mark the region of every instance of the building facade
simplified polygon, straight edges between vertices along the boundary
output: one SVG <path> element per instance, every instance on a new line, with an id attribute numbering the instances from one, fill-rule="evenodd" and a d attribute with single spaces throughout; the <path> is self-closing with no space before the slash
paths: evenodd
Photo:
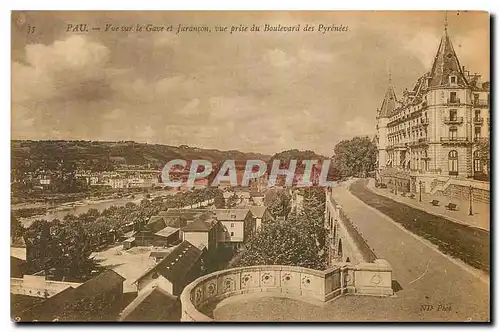
<path id="1" fill-rule="evenodd" d="M 446 27 L 430 71 L 417 80 L 412 90 L 404 90 L 402 97 L 398 99 L 390 82 L 381 106 L 377 111 L 377 140 L 378 155 L 377 180 L 393 185 L 395 181 L 402 185 L 401 191 L 417 191 L 417 184 L 423 185 L 425 192 L 431 191 L 435 181 L 446 181 L 446 178 L 487 180 L 489 173 L 489 157 L 484 157 L 484 144 L 489 150 L 490 120 L 490 82 L 481 82 L 481 76 L 470 72 L 461 66 Z"/>

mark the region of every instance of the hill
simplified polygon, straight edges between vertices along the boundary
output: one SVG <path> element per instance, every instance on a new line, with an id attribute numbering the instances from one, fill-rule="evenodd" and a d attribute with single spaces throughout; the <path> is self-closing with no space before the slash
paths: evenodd
<path id="1" fill-rule="evenodd" d="M 61 165 L 70 164 L 78 169 L 82 169 L 95 171 L 112 170 L 125 165 L 129 166 L 148 167 L 159 170 L 168 161 L 174 159 L 183 159 L 188 160 L 203 159 L 215 162 L 220 162 L 227 159 L 233 159 L 239 161 L 251 159 L 269 160 L 269 156 L 257 153 L 246 153 L 235 150 L 225 151 L 214 149 L 204 149 L 182 145 L 178 147 L 168 145 L 139 143 L 131 141 L 110 142 L 96 141 L 68 141 L 64 140 L 28 141 L 13 140 L 11 142 L 12 160 L 11 169 L 27 171 L 33 171 L 39 168 L 51 170 L 61 169 Z"/>

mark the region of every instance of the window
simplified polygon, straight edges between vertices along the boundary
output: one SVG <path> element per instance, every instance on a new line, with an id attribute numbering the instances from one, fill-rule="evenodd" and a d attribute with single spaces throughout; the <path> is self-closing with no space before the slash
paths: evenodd
<path id="1" fill-rule="evenodd" d="M 477 103 L 479 99 L 479 94 L 478 93 L 474 93 L 473 98 L 474 98 L 474 102 Z"/>
<path id="2" fill-rule="evenodd" d="M 233 236 L 234 236 L 234 232 L 230 232 L 230 235 Z"/>
<path id="3" fill-rule="evenodd" d="M 479 121 L 480 117 L 480 115 L 481 111 L 479 110 L 475 110 L 475 114 L 474 121 Z"/>
<path id="4" fill-rule="evenodd" d="M 456 140 L 457 138 L 457 128 L 455 127 L 451 127 L 449 130 L 449 139 L 452 140 Z"/>
<path id="5" fill-rule="evenodd" d="M 455 76 L 450 76 L 450 83 L 452 84 L 456 84 L 457 80 L 457 77 Z"/>
<path id="6" fill-rule="evenodd" d="M 455 150 L 451 150 L 448 155 L 449 169 L 449 175 L 458 175 L 458 152 Z"/>
<path id="7" fill-rule="evenodd" d="M 459 100 L 457 100 L 457 96 L 456 92 L 450 92 L 449 98 L 449 102 L 451 103 L 455 103 Z"/>
<path id="8" fill-rule="evenodd" d="M 474 173 L 478 173 L 482 172 L 481 162 L 480 158 L 480 154 L 478 150 L 476 150 L 473 155 L 474 171 Z"/>
<path id="9" fill-rule="evenodd" d="M 455 121 L 457 120 L 457 110 L 449 110 L 449 116 L 450 120 Z"/>
<path id="10" fill-rule="evenodd" d="M 481 127 L 475 127 L 474 131 L 474 135 L 475 139 L 479 139 L 481 136 Z"/>
<path id="11" fill-rule="evenodd" d="M 234 223 L 231 223 L 230 226 L 232 229 L 234 227 Z"/>

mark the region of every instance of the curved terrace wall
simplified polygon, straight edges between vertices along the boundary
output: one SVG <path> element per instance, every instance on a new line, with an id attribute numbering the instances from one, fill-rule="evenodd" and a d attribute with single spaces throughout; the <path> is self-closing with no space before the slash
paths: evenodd
<path id="1" fill-rule="evenodd" d="M 372 263 L 362 263 L 357 265 L 345 264 L 323 271 L 293 266 L 270 265 L 243 267 L 219 271 L 200 277 L 185 287 L 180 297 L 182 308 L 182 321 L 213 321 L 213 319 L 201 312 L 202 308 L 232 296 L 248 293 L 267 293 L 272 296 L 312 299 L 325 302 L 347 293 L 358 295 L 389 296 L 393 295 L 392 284 L 392 269 L 387 261 L 379 259 Z"/>

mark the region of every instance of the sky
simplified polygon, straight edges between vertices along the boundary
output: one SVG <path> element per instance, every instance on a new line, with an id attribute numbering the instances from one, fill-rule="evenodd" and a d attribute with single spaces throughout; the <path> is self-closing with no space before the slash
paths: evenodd
<path id="1" fill-rule="evenodd" d="M 37 12 L 14 12 L 12 16 L 12 139 L 74 139 L 110 141 L 129 140 L 140 142 L 191 146 L 271 154 L 288 149 L 311 150 L 329 156 L 338 142 L 359 135 L 374 136 L 376 123 L 375 116 L 389 83 L 389 71 L 398 97 L 405 88 L 411 89 L 417 78 L 429 71 L 444 30 L 445 12 Z M 461 64 L 471 71 L 482 74 L 484 80 L 489 80 L 489 15 L 484 12 L 447 12 L 448 31 Z M 214 26 L 250 26 L 254 25 L 314 26 L 315 32 L 215 32 Z M 104 31 L 106 24 L 120 27 L 135 25 L 173 26 L 174 32 Z M 176 32 L 178 24 L 185 26 L 209 26 L 213 32 Z M 347 26 L 347 31 L 322 33 L 316 28 L 320 25 Z M 88 32 L 67 32 L 68 24 L 88 24 Z"/>

